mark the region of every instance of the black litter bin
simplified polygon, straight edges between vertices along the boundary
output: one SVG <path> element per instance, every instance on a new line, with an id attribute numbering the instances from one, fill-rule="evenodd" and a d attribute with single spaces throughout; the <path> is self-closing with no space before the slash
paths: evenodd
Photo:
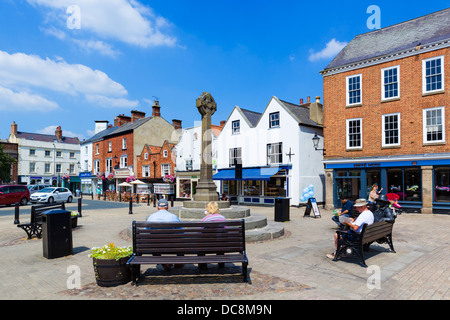
<path id="1" fill-rule="evenodd" d="M 69 211 L 57 209 L 59 210 L 49 210 L 42 213 L 42 226 L 43 254 L 46 259 L 54 259 L 74 254 L 73 253 L 72 231 L 71 222 L 71 215 Z"/>
<path id="2" fill-rule="evenodd" d="M 278 222 L 285 222 L 290 220 L 290 198 L 278 197 L 276 198 L 275 199 L 275 221 Z"/>

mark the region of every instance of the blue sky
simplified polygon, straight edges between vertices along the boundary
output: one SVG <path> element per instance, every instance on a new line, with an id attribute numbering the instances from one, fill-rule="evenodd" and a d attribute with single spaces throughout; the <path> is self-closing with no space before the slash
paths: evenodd
<path id="1" fill-rule="evenodd" d="M 0 139 L 8 139 L 13 120 L 17 123 L 19 131 L 53 133 L 56 126 L 61 126 L 64 135 L 88 138 L 92 135 L 95 120 L 108 120 L 111 124 L 117 114 L 130 115 L 130 110 L 139 110 L 151 115 L 151 106 L 155 97 L 159 98 L 162 116 L 167 120 L 180 119 L 184 127 L 193 126 L 201 117 L 195 107 L 195 101 L 204 91 L 211 92 L 219 108 L 213 118 L 213 125 L 227 119 L 234 106 L 262 112 L 272 96 L 297 104 L 301 98 L 323 96 L 321 71 L 330 62 L 343 46 L 359 34 L 369 32 L 367 21 L 373 13 L 367 13 L 368 6 L 375 5 L 380 8 L 381 28 L 450 7 L 450 1 L 435 0 L 426 3 L 417 1 L 356 1 L 230 0 L 226 1 L 204 0 L 0 0 Z"/>

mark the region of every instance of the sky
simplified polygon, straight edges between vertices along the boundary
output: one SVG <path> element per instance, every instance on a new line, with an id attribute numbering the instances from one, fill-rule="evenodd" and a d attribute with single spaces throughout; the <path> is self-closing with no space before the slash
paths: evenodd
<path id="1" fill-rule="evenodd" d="M 418 1 L 356 1 L 232 0 L 223 1 L 208 0 L 0 0 L 0 139 L 8 139 L 12 122 L 18 123 L 18 131 L 53 134 L 57 126 L 61 126 L 64 136 L 87 139 L 93 135 L 96 120 L 107 120 L 112 123 L 118 114 L 130 115 L 131 110 L 140 110 L 151 116 L 153 100 L 159 100 L 162 117 L 171 123 L 172 119 L 182 120 L 182 127 L 192 127 L 202 118 L 194 105 L 196 100 L 203 92 L 210 92 L 217 103 L 217 110 L 212 119 L 213 125 L 227 119 L 235 106 L 262 113 L 272 96 L 293 103 L 323 95 L 323 77 L 318 73 L 327 66 L 345 45 L 358 35 L 415 18 L 450 7 L 450 0 Z"/>

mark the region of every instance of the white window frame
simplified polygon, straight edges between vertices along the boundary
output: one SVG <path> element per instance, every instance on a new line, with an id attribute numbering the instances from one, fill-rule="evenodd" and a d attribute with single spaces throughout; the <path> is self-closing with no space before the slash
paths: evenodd
<path id="1" fill-rule="evenodd" d="M 394 66 L 381 69 L 381 85 L 382 83 L 381 90 L 381 100 L 383 101 L 387 101 L 392 99 L 396 99 L 400 98 L 400 66 L 398 65 L 396 66 Z M 385 84 L 386 86 L 385 79 L 385 74 L 384 76 L 385 71 L 391 70 L 392 69 L 396 69 L 397 71 L 397 88 L 398 92 L 397 96 L 389 97 L 385 97 L 386 91 Z"/>
<path id="2" fill-rule="evenodd" d="M 98 160 L 94 160 L 94 174 L 96 175 L 100 173 L 100 160 L 96 159 Z"/>
<path id="3" fill-rule="evenodd" d="M 126 138 L 122 138 L 122 148 L 123 150 L 127 149 L 127 139 Z"/>
<path id="4" fill-rule="evenodd" d="M 233 135 L 238 134 L 240 134 L 240 120 L 235 120 L 233 121 L 232 122 L 232 133 Z M 237 124 L 237 126 L 234 125 Z"/>
<path id="5" fill-rule="evenodd" d="M 445 107 L 441 106 L 442 107 L 438 107 L 423 109 L 423 143 L 426 144 L 442 143 L 445 142 Z M 442 139 L 440 140 L 427 141 L 427 112 L 429 111 L 433 111 L 435 110 L 441 110 L 441 118 L 442 134 Z"/>
<path id="6" fill-rule="evenodd" d="M 110 174 L 108 173 L 112 173 L 113 167 L 113 160 L 110 156 L 110 158 L 106 158 L 105 163 L 105 175 Z"/>
<path id="7" fill-rule="evenodd" d="M 346 122 L 346 148 L 349 150 L 358 149 L 362 149 L 363 147 L 363 123 L 362 118 L 355 118 L 351 119 L 347 119 Z M 350 121 L 359 121 L 360 123 L 360 142 L 361 140 L 360 146 L 354 146 L 350 147 L 350 139 L 349 125 Z"/>
<path id="8" fill-rule="evenodd" d="M 166 174 L 167 175 L 171 174 L 171 164 L 161 164 L 161 174 L 163 178 Z"/>
<path id="9" fill-rule="evenodd" d="M 144 153 L 144 159 L 147 160 L 148 160 L 148 153 Z"/>
<path id="10" fill-rule="evenodd" d="M 278 111 L 269 114 L 269 128 L 279 128 L 280 126 L 280 112 Z M 275 120 L 273 116 L 277 116 L 277 118 Z"/>
<path id="11" fill-rule="evenodd" d="M 363 98 L 362 81 L 362 74 L 354 74 L 356 75 L 347 76 L 346 79 L 346 105 L 349 106 L 357 106 L 362 105 Z M 349 80 L 352 78 L 356 78 L 354 77 L 359 77 L 360 79 L 360 101 L 355 103 L 350 103 L 349 84 Z"/>
<path id="12" fill-rule="evenodd" d="M 166 158 L 168 157 L 168 150 L 163 150 L 163 157 Z"/>
<path id="13" fill-rule="evenodd" d="M 283 161 L 283 145 L 282 141 L 277 143 L 273 143 L 267 144 L 267 165 L 277 164 L 281 164 Z M 278 146 L 278 150 L 274 150 L 277 148 Z"/>
<path id="14" fill-rule="evenodd" d="M 51 163 L 44 163 L 44 173 L 51 173 Z"/>
<path id="15" fill-rule="evenodd" d="M 142 176 L 145 177 L 150 177 L 150 165 L 146 165 L 142 166 Z"/>
<path id="16" fill-rule="evenodd" d="M 401 120 L 400 113 L 390 113 L 392 114 L 388 114 L 382 115 L 382 147 L 386 147 L 399 146 L 401 145 Z M 390 117 L 388 116 L 397 116 L 397 120 L 398 128 L 397 127 L 398 133 L 398 143 L 394 143 L 386 144 L 386 130 L 385 126 L 386 122 L 386 117 Z"/>
<path id="17" fill-rule="evenodd" d="M 112 152 L 112 142 L 110 141 L 108 141 L 108 152 Z"/>
<path id="18" fill-rule="evenodd" d="M 234 162 L 235 158 L 237 160 L 237 164 L 242 164 L 242 148 L 240 147 L 236 147 L 238 148 L 230 148 L 229 151 L 229 167 L 233 167 L 235 166 Z"/>
<path id="19" fill-rule="evenodd" d="M 29 172 L 32 173 L 36 173 L 37 171 L 36 162 L 30 162 L 29 165 Z"/>
<path id="20" fill-rule="evenodd" d="M 433 93 L 437 92 L 441 92 L 445 90 L 445 64 L 444 55 L 440 56 L 438 56 L 422 60 L 422 80 L 423 94 Z M 442 87 L 439 89 L 426 91 L 426 63 L 429 61 L 433 60 L 437 60 L 438 59 L 442 60 L 441 61 L 441 79 Z"/>
<path id="21" fill-rule="evenodd" d="M 120 158 L 120 168 L 127 168 L 128 166 L 128 160 L 127 162 L 128 158 L 127 155 L 122 155 Z"/>

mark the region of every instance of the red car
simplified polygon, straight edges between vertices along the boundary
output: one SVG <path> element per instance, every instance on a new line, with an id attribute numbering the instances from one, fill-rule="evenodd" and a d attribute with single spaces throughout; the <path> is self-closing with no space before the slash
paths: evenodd
<path id="1" fill-rule="evenodd" d="M 8 205 L 15 204 L 17 201 L 21 205 L 26 205 L 30 200 L 30 193 L 28 189 L 25 185 L 0 185 L 0 205 Z"/>

